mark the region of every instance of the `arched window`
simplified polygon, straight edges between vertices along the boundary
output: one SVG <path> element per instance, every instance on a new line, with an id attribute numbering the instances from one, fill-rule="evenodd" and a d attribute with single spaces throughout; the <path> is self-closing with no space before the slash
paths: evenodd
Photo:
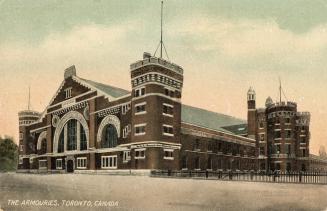
<path id="1" fill-rule="evenodd" d="M 67 150 L 76 150 L 77 148 L 77 120 L 73 119 L 72 119 L 67 122 Z"/>
<path id="2" fill-rule="evenodd" d="M 46 139 L 42 139 L 41 144 L 41 154 L 45 154 L 47 151 L 47 144 Z"/>
<path id="3" fill-rule="evenodd" d="M 111 148 L 117 146 L 117 133 L 116 129 L 113 124 L 108 124 L 103 131 L 104 131 L 103 133 L 102 144 L 102 148 Z"/>
<path id="4" fill-rule="evenodd" d="M 62 153 L 67 151 L 86 150 L 88 149 L 89 141 L 89 131 L 88 124 L 83 115 L 76 111 L 71 111 L 61 117 L 55 129 L 53 145 L 54 152 Z"/>
<path id="5" fill-rule="evenodd" d="M 80 132 L 80 150 L 87 150 L 87 141 L 85 131 L 83 127 L 81 125 Z"/>
<path id="6" fill-rule="evenodd" d="M 62 131 L 59 138 L 58 147 L 58 153 L 60 153 L 64 152 L 64 130 L 62 130 Z"/>

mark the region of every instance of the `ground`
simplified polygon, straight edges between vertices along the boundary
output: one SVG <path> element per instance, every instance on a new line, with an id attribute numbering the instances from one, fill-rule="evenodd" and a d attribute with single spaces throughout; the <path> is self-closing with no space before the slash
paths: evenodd
<path id="1" fill-rule="evenodd" d="M 6 210 L 225 210 L 309 210 L 326 210 L 327 206 L 327 185 L 297 184 L 283 184 L 248 182 L 227 181 L 188 179 L 153 178 L 145 176 L 127 176 L 60 174 L 44 175 L 27 174 L 3 173 L 0 176 L 0 209 Z M 39 204 L 27 205 L 28 200 L 57 200 L 48 206 Z M 71 206 L 73 203 L 81 203 L 75 206 Z M 65 202 L 61 200 L 69 200 Z M 99 206 L 101 202 L 103 206 Z"/>

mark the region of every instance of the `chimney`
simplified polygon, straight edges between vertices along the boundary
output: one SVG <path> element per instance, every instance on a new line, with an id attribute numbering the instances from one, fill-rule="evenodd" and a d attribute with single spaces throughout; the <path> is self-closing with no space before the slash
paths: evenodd
<path id="1" fill-rule="evenodd" d="M 151 58 L 151 54 L 147 52 L 144 52 L 143 55 L 143 59 L 146 59 Z"/>
<path id="2" fill-rule="evenodd" d="M 73 76 L 76 76 L 76 70 L 74 65 L 71 66 L 66 69 L 65 68 L 64 77 L 66 79 Z"/>

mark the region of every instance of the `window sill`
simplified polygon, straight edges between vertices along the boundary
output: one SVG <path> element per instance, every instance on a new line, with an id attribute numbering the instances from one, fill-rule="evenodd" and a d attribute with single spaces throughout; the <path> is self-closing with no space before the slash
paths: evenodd
<path id="1" fill-rule="evenodd" d="M 145 133 L 135 133 L 134 136 L 141 136 L 147 134 Z"/>
<path id="2" fill-rule="evenodd" d="M 101 167 L 101 169 L 117 169 L 117 167 Z"/>
<path id="3" fill-rule="evenodd" d="M 173 134 L 167 133 L 163 133 L 163 135 L 173 137 L 175 135 Z"/>
<path id="4" fill-rule="evenodd" d="M 164 157 L 165 160 L 174 160 L 174 157 Z"/>
<path id="5" fill-rule="evenodd" d="M 145 111 L 141 112 L 138 112 L 134 114 L 136 115 L 142 115 L 148 113 Z"/>
<path id="6" fill-rule="evenodd" d="M 145 159 L 145 157 L 135 157 L 135 159 Z"/>
<path id="7" fill-rule="evenodd" d="M 163 113 L 163 116 L 171 117 L 175 117 L 171 114 Z"/>

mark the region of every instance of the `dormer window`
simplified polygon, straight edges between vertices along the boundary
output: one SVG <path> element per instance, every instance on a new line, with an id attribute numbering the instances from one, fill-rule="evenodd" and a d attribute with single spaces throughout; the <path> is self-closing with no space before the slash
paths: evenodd
<path id="1" fill-rule="evenodd" d="M 66 89 L 65 90 L 65 97 L 66 99 L 71 98 L 72 94 L 72 88 L 71 87 Z"/>

